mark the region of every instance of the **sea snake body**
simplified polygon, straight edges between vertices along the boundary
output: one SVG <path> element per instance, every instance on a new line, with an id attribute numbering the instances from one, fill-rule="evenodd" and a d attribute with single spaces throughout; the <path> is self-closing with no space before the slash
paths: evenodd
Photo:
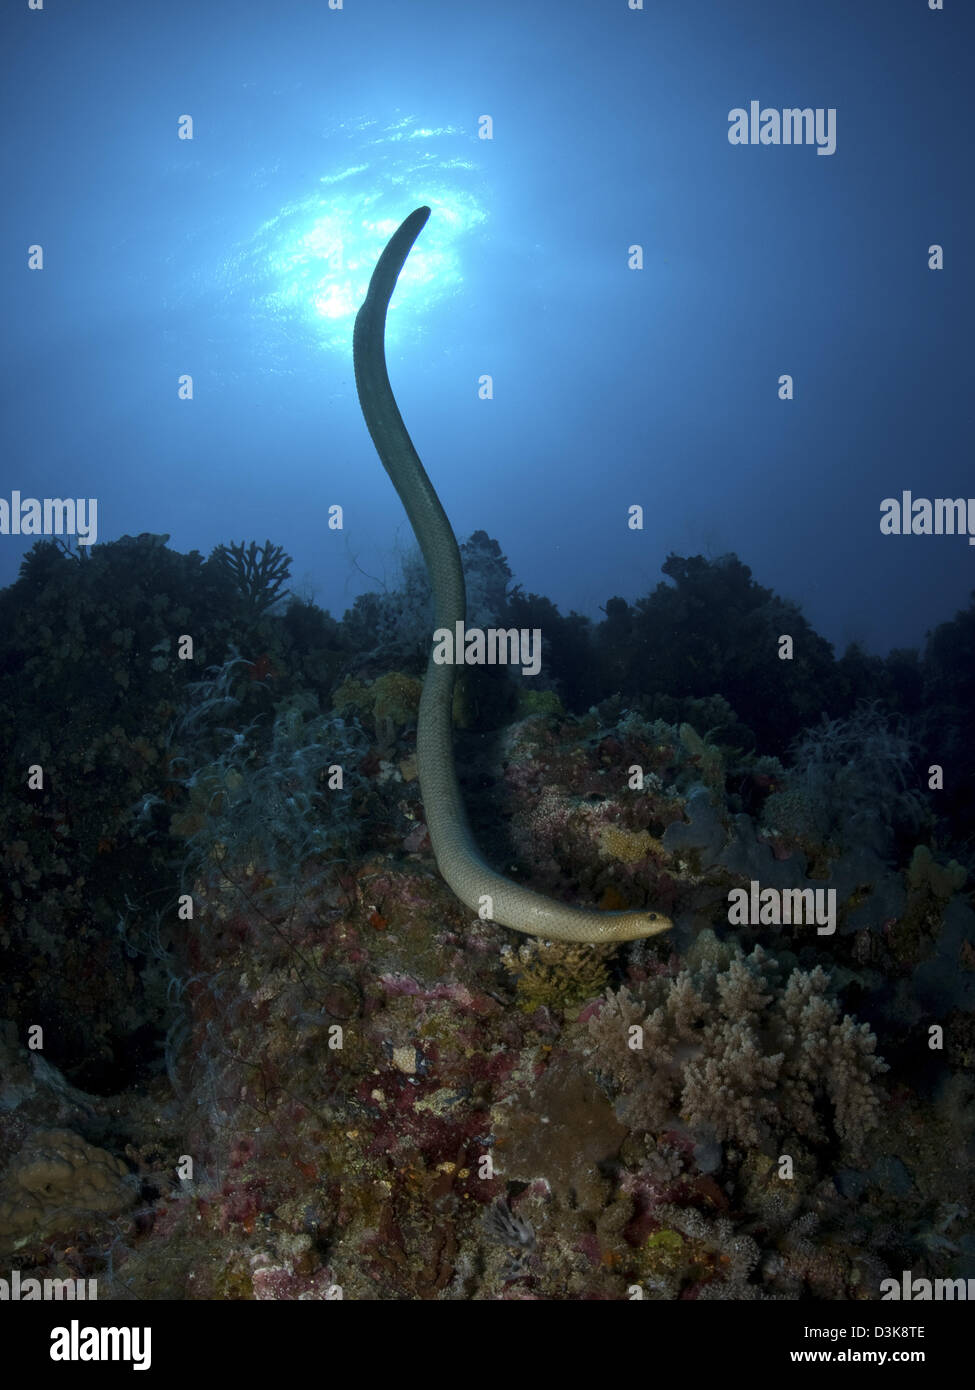
<path id="1" fill-rule="evenodd" d="M 439 872 L 459 899 L 483 918 L 544 939 L 572 942 L 619 942 L 656 935 L 673 925 L 666 915 L 653 911 L 596 911 L 562 904 L 508 879 L 490 867 L 474 842 L 462 801 L 454 764 L 452 714 L 455 665 L 435 663 L 431 654 L 423 685 L 418 719 L 417 756 L 420 787 L 428 830 Z M 386 365 L 384 339 L 387 308 L 401 270 L 416 239 L 429 217 L 430 209 L 422 206 L 410 214 L 389 240 L 376 265 L 354 328 L 354 370 L 360 404 L 371 438 L 405 508 L 428 569 L 434 595 L 436 626 L 454 632 L 456 622 L 466 623 L 466 596 L 459 547 L 448 519 L 406 429 L 392 391 Z"/>

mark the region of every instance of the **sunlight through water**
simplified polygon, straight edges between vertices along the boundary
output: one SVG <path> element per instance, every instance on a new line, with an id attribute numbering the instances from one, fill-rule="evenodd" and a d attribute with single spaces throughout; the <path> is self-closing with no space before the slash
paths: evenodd
<path id="1" fill-rule="evenodd" d="M 433 212 L 401 275 L 389 314 L 387 341 L 395 342 L 405 328 L 424 319 L 431 307 L 455 294 L 463 283 L 463 248 L 466 235 L 486 219 L 474 163 L 468 152 L 473 137 L 463 131 L 417 128 L 409 117 L 381 129 L 374 123 L 342 127 L 346 157 L 338 171 L 318 176 L 314 187 L 267 218 L 223 266 L 223 279 L 248 295 L 251 329 L 265 328 L 266 369 L 285 370 L 286 345 L 299 338 L 328 351 L 349 353 L 353 322 L 379 255 L 397 225 L 417 206 L 428 204 Z M 282 339 L 275 347 L 275 327 Z"/>

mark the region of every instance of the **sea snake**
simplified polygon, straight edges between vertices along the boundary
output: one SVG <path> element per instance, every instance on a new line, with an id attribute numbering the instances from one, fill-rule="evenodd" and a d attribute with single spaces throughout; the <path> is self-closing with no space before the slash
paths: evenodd
<path id="1" fill-rule="evenodd" d="M 619 942 L 652 936 L 671 928 L 670 918 L 656 911 L 596 911 L 563 904 L 516 883 L 492 869 L 480 853 L 469 827 L 455 771 L 452 718 L 455 665 L 435 663 L 431 654 L 423 685 L 418 718 L 417 757 L 421 796 L 434 855 L 440 874 L 459 899 L 483 918 L 544 939 L 571 942 Z M 456 631 L 456 622 L 466 623 L 466 595 L 460 553 L 452 527 L 406 429 L 389 383 L 384 342 L 387 308 L 402 267 L 431 210 L 427 206 L 414 210 L 394 233 L 379 258 L 354 326 L 354 371 L 360 405 L 374 446 L 402 501 L 429 571 L 435 605 L 436 627 Z"/>

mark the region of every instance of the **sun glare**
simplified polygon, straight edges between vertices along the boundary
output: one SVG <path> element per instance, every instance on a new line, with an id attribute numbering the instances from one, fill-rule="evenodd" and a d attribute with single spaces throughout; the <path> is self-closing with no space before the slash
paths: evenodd
<path id="1" fill-rule="evenodd" d="M 382 213 L 364 199 L 357 203 L 328 193 L 282 213 L 280 242 L 268 255 L 271 287 L 265 305 L 275 315 L 296 315 L 314 326 L 323 345 L 348 350 L 354 317 L 364 298 L 375 262 L 392 233 L 413 208 L 426 202 L 431 208 L 431 217 L 402 271 L 390 309 L 387 338 L 394 340 L 408 310 L 423 314 L 433 305 L 456 292 L 463 280 L 459 247 L 464 235 L 486 216 L 469 195 L 426 189 L 417 184 L 415 193 L 384 196 Z M 385 213 L 395 202 L 395 212 Z"/>
<path id="2" fill-rule="evenodd" d="M 469 131 L 421 126 L 413 116 L 402 116 L 383 125 L 373 120 L 349 121 L 328 131 L 323 148 L 339 156 L 330 172 L 319 174 L 311 185 L 269 215 L 221 266 L 217 279 L 231 295 L 245 294 L 256 338 L 260 333 L 266 370 L 287 370 L 292 349 L 312 343 L 327 352 L 350 353 L 353 323 L 380 253 L 398 224 L 419 205 L 430 205 L 431 216 L 407 261 L 392 299 L 387 326 L 388 342 L 420 330 L 430 308 L 455 294 L 463 282 L 463 241 L 469 232 L 487 219 Z"/>

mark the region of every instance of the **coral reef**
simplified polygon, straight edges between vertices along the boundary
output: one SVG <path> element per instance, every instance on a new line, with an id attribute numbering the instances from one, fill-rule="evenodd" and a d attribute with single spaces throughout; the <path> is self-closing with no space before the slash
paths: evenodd
<path id="1" fill-rule="evenodd" d="M 826 720 L 808 732 L 793 746 L 793 771 L 785 777 L 785 787 L 770 794 L 764 806 L 763 820 L 771 836 L 780 830 L 818 851 L 838 852 L 856 845 L 884 856 L 894 848 L 896 837 L 909 838 L 930 822 L 930 813 L 917 787 L 912 744 L 904 733 L 890 728 L 890 721 L 874 702 L 860 706 L 847 720 Z"/>
<path id="2" fill-rule="evenodd" d="M 333 706 L 338 713 L 362 721 L 365 726 L 374 732 L 378 750 L 382 753 L 390 754 L 405 731 L 415 728 L 422 686 L 416 677 L 395 671 L 386 673 L 370 683 L 351 677 L 346 678 L 333 694 Z"/>
<path id="3" fill-rule="evenodd" d="M 192 875 L 212 861 L 254 866 L 271 883 L 287 883 L 312 858 L 324 861 L 349 853 L 364 796 L 357 768 L 366 751 L 365 740 L 355 726 L 337 717 L 319 714 L 311 697 L 293 697 L 276 705 L 269 731 L 255 724 L 242 731 L 224 731 L 224 746 L 217 756 L 182 780 L 190 801 L 170 821 L 170 833 L 188 841 L 187 871 Z M 195 763 L 194 744 L 208 739 L 200 732 L 198 711 L 193 707 L 181 726 L 180 752 L 174 760 L 181 768 Z M 202 689 L 204 707 L 214 703 L 219 714 L 225 702 L 207 694 L 224 679 L 220 671 Z"/>
<path id="4" fill-rule="evenodd" d="M 422 673 L 429 655 L 429 640 L 433 625 L 433 606 L 426 566 L 417 548 L 401 557 L 399 583 L 381 594 L 371 593 L 360 596 L 342 620 L 343 637 L 360 655 L 360 661 L 387 670 L 401 670 L 414 674 Z M 507 626 L 506 597 L 512 574 L 498 543 L 479 530 L 459 547 L 467 595 L 467 623 L 473 627 Z"/>
<path id="5" fill-rule="evenodd" d="M 836 1140 L 851 1153 L 859 1153 L 879 1117 L 883 1097 L 875 1078 L 888 1068 L 875 1054 L 876 1040 L 866 1024 L 859 1026 L 828 997 L 828 975 L 819 967 L 808 973 L 794 968 L 783 983 L 781 966 L 757 945 L 748 956 L 706 930 L 697 938 L 690 965 L 672 979 L 657 978 L 644 984 L 638 999 L 625 987 L 608 995 L 604 1007 L 588 1021 L 597 1067 L 615 1081 L 626 1097 L 622 1112 L 632 1127 L 660 1132 L 682 1122 L 693 1132 L 778 1154 L 798 1140 L 815 1147 Z"/>
<path id="6" fill-rule="evenodd" d="M 9 1164 L 0 1185 L 0 1251 L 8 1254 L 32 1240 L 48 1239 L 60 1232 L 77 1233 L 133 1205 L 138 1195 L 125 1164 L 111 1154 L 86 1142 L 70 1130 L 37 1130 Z"/>
<path id="7" fill-rule="evenodd" d="M 565 1052 L 551 1058 L 544 1070 L 500 1101 L 492 1111 L 492 1126 L 496 1135 L 496 1166 L 500 1177 L 507 1180 L 536 1181 L 574 1208 L 597 1214 L 607 1202 L 611 1189 L 602 1169 L 616 1158 L 627 1135 L 627 1126 L 618 1120 L 609 1101 L 592 1077 L 578 1068 L 576 1057 Z"/>
<path id="8" fill-rule="evenodd" d="M 608 977 L 607 963 L 618 948 L 612 944 L 550 942 L 531 938 L 516 948 L 506 944 L 501 950 L 501 960 L 505 969 L 514 976 L 519 1006 L 530 1013 L 541 1006 L 566 1011 L 598 995 L 606 988 Z"/>
<path id="9" fill-rule="evenodd" d="M 209 563 L 230 577 L 252 615 L 257 616 L 265 612 L 289 593 L 283 587 L 290 575 L 291 558 L 283 549 L 267 540 L 261 547 L 253 540 L 248 547 L 242 542 L 217 546 L 209 558 Z"/>
<path id="10" fill-rule="evenodd" d="M 252 614 L 227 573 L 144 535 L 75 556 L 42 542 L 0 600 L 0 731 L 5 739 L 0 936 L 5 955 L 0 1037 L 0 1234 L 9 1268 L 56 1277 L 98 1276 L 100 1297 L 234 1299 L 621 1299 L 872 1299 L 888 1273 L 973 1277 L 975 936 L 966 798 L 922 790 L 927 761 L 948 763 L 917 701 L 930 700 L 963 757 L 966 677 L 951 646 L 975 630 L 969 614 L 946 626 L 923 659 L 808 656 L 822 699 L 790 686 L 760 719 L 763 687 L 722 686 L 721 625 L 739 641 L 784 617 L 735 565 L 682 562 L 665 591 L 633 605 L 613 600 L 597 628 L 511 586 L 499 549 L 481 539 L 485 610 L 541 618 L 553 688 L 536 691 L 503 677 L 457 738 L 471 821 L 498 864 L 533 888 L 615 909 L 662 901 L 676 924 L 666 936 L 610 950 L 522 939 L 465 911 L 435 873 L 416 779 L 414 737 L 418 663 L 381 661 L 372 634 L 300 602 Z M 728 893 L 751 883 L 836 891 L 836 934 L 754 923 L 728 930 Z M 714 626 L 673 634 L 666 685 L 640 648 L 668 618 L 693 624 L 705 604 L 716 603 Z M 177 660 L 173 634 L 196 633 L 193 660 Z M 43 765 L 44 788 L 27 790 L 26 768 Z M 856 705 L 871 690 L 885 694 L 885 710 Z"/>
<path id="11" fill-rule="evenodd" d="M 641 1286 L 651 1299 L 674 1300 L 685 1286 L 697 1287 L 697 1298 L 707 1300 L 716 1297 L 740 1300 L 761 1298 L 760 1288 L 748 1279 L 759 1260 L 760 1250 L 754 1239 L 738 1231 L 726 1216 L 710 1217 L 695 1209 L 662 1204 L 655 1213 L 660 1226 L 648 1236 L 638 1253 Z"/>
<path id="12" fill-rule="evenodd" d="M 946 867 L 936 863 L 930 849 L 925 845 L 917 845 L 906 873 L 910 892 L 931 897 L 944 902 L 949 901 L 953 895 L 961 890 L 967 879 L 967 870 L 954 859 Z"/>

